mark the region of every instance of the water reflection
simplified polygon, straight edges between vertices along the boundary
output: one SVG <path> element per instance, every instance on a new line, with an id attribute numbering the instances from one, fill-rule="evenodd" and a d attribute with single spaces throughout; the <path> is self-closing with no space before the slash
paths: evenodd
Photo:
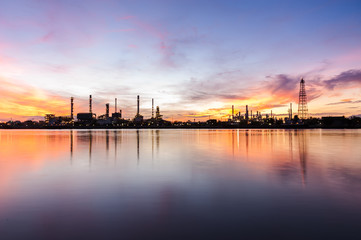
<path id="1" fill-rule="evenodd" d="M 139 165 L 139 155 L 140 151 L 139 146 L 139 129 L 136 130 L 137 144 L 137 161 Z"/>
<path id="2" fill-rule="evenodd" d="M 302 180 L 303 185 L 307 184 L 306 183 L 306 172 L 307 164 L 306 166 L 307 160 L 307 142 L 306 135 L 307 137 L 307 132 L 303 131 L 299 132 L 298 131 L 297 137 L 298 135 L 299 151 L 299 157 L 301 170 Z"/>
<path id="3" fill-rule="evenodd" d="M 106 135 L 106 150 L 108 154 L 109 152 L 109 130 L 107 130 L 105 131 Z"/>
<path id="4" fill-rule="evenodd" d="M 92 151 L 93 139 L 93 135 L 92 131 L 88 131 L 89 141 L 89 167 L 91 167 L 92 157 Z"/>
<path id="5" fill-rule="evenodd" d="M 195 239 L 226 239 L 228 235 L 237 238 L 266 238 L 273 236 L 280 238 L 328 238 L 333 237 L 352 238 L 353 234 L 360 234 L 361 208 L 359 202 L 361 198 L 361 166 L 360 157 L 361 131 L 354 130 L 172 130 L 111 130 L 29 131 L 0 131 L 0 230 L 2 236 L 23 239 L 29 236 L 39 239 L 53 233 L 59 238 L 115 238 L 121 234 L 123 239 Z"/>
<path id="6" fill-rule="evenodd" d="M 117 154 L 117 149 L 118 137 L 118 133 L 115 129 L 113 132 L 114 144 L 114 160 L 116 164 Z"/>
<path id="7" fill-rule="evenodd" d="M 74 141 L 73 130 L 70 130 L 70 151 L 71 161 L 72 163 L 73 153 L 73 149 Z"/>

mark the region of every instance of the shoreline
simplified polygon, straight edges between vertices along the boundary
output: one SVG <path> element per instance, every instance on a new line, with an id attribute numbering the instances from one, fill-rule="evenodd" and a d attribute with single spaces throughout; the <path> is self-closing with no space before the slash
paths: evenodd
<path id="1" fill-rule="evenodd" d="M 234 126 L 224 127 L 226 126 L 218 127 L 214 127 L 209 126 L 205 127 L 186 127 L 182 126 L 182 127 L 169 126 L 165 127 L 150 127 L 152 126 L 146 127 L 142 126 L 138 127 L 103 127 L 99 126 L 85 127 L 70 127 L 66 126 L 62 127 L 56 126 L 57 127 L 52 127 L 46 126 L 48 127 L 10 127 L 0 128 L 0 130 L 83 130 L 92 129 L 97 130 L 112 129 L 110 130 L 119 129 L 196 129 L 220 129 L 218 130 L 227 129 L 296 129 L 294 130 L 301 129 L 361 129 L 361 127 L 320 127 L 298 126 L 289 126 L 267 127 L 258 126 L 250 127 L 240 127 Z"/>

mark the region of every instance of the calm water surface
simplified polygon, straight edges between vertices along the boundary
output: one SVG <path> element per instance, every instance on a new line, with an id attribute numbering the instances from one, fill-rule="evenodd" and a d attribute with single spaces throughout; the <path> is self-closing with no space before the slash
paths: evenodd
<path id="1" fill-rule="evenodd" d="M 205 239 L 361 239 L 361 130 L 356 130 L 110 130 L 50 131 L 34 130 L 4 131 L 0 132 L 0 239 Z"/>

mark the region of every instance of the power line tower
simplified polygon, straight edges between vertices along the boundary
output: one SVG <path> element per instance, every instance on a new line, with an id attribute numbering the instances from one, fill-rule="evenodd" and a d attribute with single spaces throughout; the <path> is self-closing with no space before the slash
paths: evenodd
<path id="1" fill-rule="evenodd" d="M 305 82 L 303 78 L 302 78 L 300 82 L 299 100 L 298 109 L 298 115 L 299 119 L 303 119 L 301 120 L 307 119 L 308 111 L 307 103 L 307 99 L 305 87 Z"/>

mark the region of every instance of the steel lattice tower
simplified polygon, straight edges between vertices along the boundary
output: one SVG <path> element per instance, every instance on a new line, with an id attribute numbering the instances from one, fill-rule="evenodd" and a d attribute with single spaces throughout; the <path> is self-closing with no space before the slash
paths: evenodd
<path id="1" fill-rule="evenodd" d="M 307 119 L 308 111 L 307 103 L 307 99 L 305 87 L 305 82 L 302 77 L 300 84 L 299 98 L 298 111 L 298 115 L 299 119 L 303 119 L 301 120 Z"/>

